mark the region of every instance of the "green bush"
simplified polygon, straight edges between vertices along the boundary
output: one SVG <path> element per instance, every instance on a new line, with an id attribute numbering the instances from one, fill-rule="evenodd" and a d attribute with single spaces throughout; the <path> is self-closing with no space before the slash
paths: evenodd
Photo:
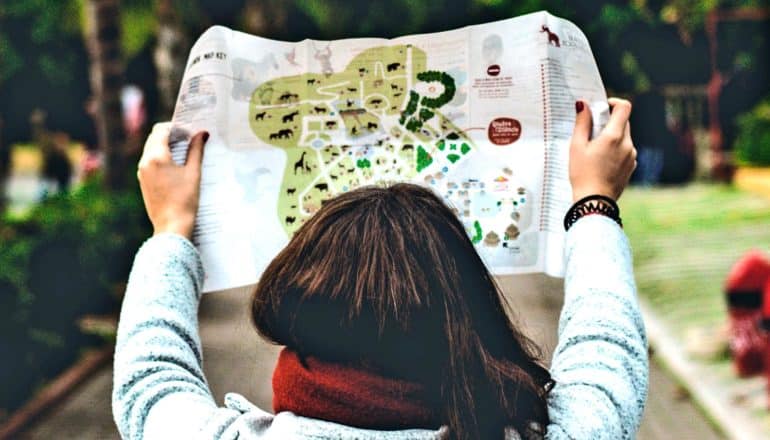
<path id="1" fill-rule="evenodd" d="M 93 181 L 69 194 L 54 196 L 44 201 L 22 220 L 10 220 L 0 224 L 0 336 L 0 387 L 0 410 L 11 411 L 23 403 L 38 386 L 57 374 L 73 362 L 83 348 L 101 342 L 95 337 L 82 334 L 77 327 L 77 319 L 86 314 L 101 314 L 115 312 L 119 305 L 115 292 L 126 279 L 136 250 L 151 231 L 137 188 L 121 193 L 111 193 L 103 190 L 99 182 Z"/>
<path id="2" fill-rule="evenodd" d="M 734 146 L 735 155 L 738 163 L 742 165 L 763 166 L 770 166 L 770 97 L 767 97 L 750 111 L 738 117 L 739 133 Z"/>

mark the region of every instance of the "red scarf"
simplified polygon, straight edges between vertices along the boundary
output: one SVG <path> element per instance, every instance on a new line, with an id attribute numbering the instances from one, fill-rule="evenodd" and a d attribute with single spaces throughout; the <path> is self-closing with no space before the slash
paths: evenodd
<path id="1" fill-rule="evenodd" d="M 301 416 L 329 421 L 359 428 L 389 430 L 420 428 L 437 428 L 441 425 L 435 411 L 431 409 L 425 387 L 415 382 L 384 377 L 375 373 L 352 367 L 323 361 L 313 357 L 301 358 L 293 351 L 285 347 L 280 353 L 273 377 L 273 408 L 275 413 L 289 411 Z"/>

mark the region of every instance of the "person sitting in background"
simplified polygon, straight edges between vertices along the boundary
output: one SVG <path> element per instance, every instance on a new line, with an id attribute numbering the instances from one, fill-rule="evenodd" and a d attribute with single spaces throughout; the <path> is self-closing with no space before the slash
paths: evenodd
<path id="1" fill-rule="evenodd" d="M 197 313 L 204 273 L 200 257 L 190 240 L 196 216 L 205 133 L 194 135 L 184 167 L 173 163 L 168 146 L 169 125 L 158 125 L 148 139 L 137 171 L 145 204 L 155 232 L 137 253 L 120 315 L 114 366 L 113 413 L 123 438 L 330 439 L 488 439 L 493 438 L 634 439 L 645 404 L 648 385 L 647 341 L 637 302 L 629 243 L 620 226 L 616 203 L 636 165 L 636 152 L 629 134 L 630 102 L 610 98 L 612 114 L 600 136 L 590 141 L 592 118 L 584 102 L 576 102 L 576 123 L 571 143 L 569 173 L 576 205 L 567 218 L 565 300 L 559 324 L 559 339 L 549 371 L 538 356 L 536 346 L 507 315 L 504 298 L 457 217 L 432 190 L 409 184 L 359 188 L 331 199 L 299 229 L 263 273 L 253 293 L 251 315 L 257 331 L 271 342 L 284 345 L 273 375 L 274 415 L 257 407 L 238 394 L 227 394 L 224 408 L 216 405 L 203 373 Z"/>

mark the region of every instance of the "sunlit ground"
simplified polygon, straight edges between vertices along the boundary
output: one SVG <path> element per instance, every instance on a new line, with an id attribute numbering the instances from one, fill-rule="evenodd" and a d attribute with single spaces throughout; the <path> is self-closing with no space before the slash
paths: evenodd
<path id="1" fill-rule="evenodd" d="M 41 176 L 43 165 L 43 159 L 40 149 L 34 144 L 15 144 L 11 150 L 11 158 L 10 177 L 6 185 L 6 193 L 9 201 L 8 214 L 17 217 L 22 216 L 39 201 L 46 184 Z M 71 144 L 67 152 L 73 168 L 73 185 L 77 185 L 81 179 L 82 172 L 81 168 L 86 152 L 82 144 Z"/>

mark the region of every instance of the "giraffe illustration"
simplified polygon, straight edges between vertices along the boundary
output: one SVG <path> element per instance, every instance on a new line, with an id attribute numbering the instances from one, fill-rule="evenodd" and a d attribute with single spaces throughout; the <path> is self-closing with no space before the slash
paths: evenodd
<path id="1" fill-rule="evenodd" d="M 297 173 L 297 169 L 298 169 L 302 170 L 303 174 L 307 171 L 309 171 L 304 162 L 306 153 L 307 152 L 303 151 L 301 157 L 294 165 L 294 172 L 295 176 Z"/>
<path id="2" fill-rule="evenodd" d="M 557 47 L 560 47 L 560 40 L 557 34 L 554 33 L 550 31 L 550 30 L 546 25 L 542 25 L 540 33 L 546 32 L 548 35 L 548 43 L 553 45 Z"/>
<path id="3" fill-rule="evenodd" d="M 328 77 L 333 74 L 333 71 L 330 60 L 332 53 L 330 48 L 330 44 L 327 44 L 326 48 L 322 50 L 318 50 L 313 43 L 313 48 L 315 52 L 314 57 L 321 65 L 323 74 Z"/>
<path id="4" fill-rule="evenodd" d="M 293 47 L 291 52 L 284 53 L 285 58 L 292 66 L 301 67 L 300 64 L 296 63 L 296 47 Z"/>

